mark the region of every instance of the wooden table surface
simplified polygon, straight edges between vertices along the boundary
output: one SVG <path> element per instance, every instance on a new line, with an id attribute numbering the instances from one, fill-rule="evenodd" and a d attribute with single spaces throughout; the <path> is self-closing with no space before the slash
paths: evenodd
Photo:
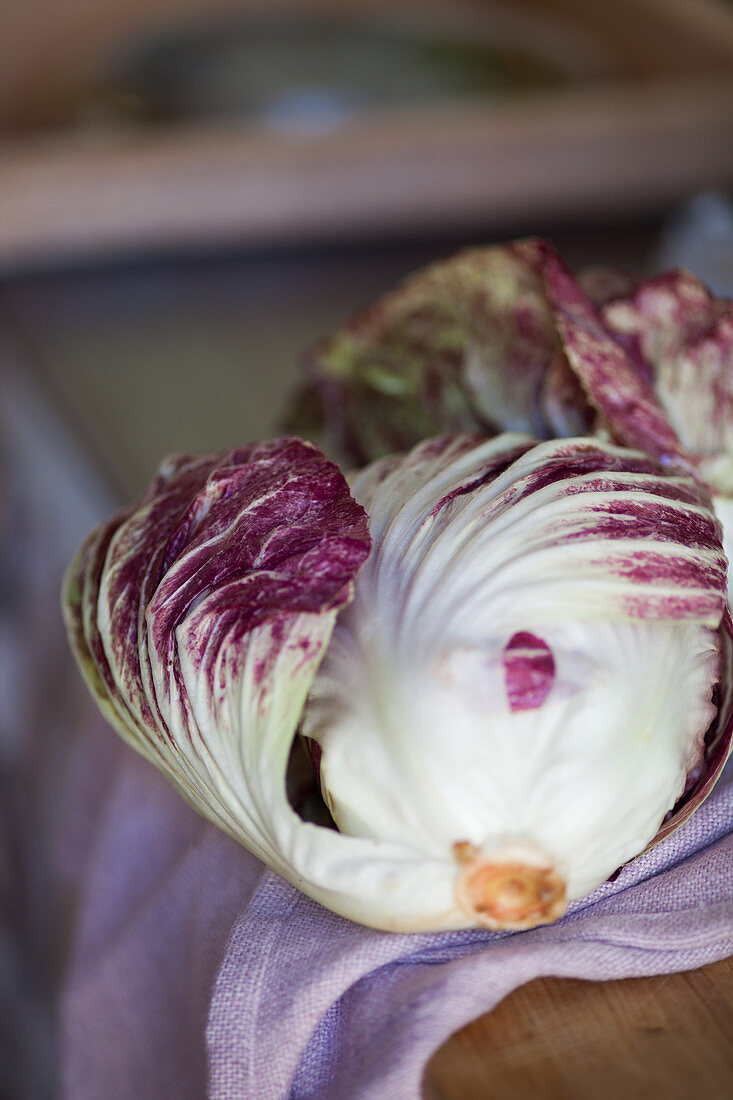
<path id="1" fill-rule="evenodd" d="M 687 1100 L 691 1097 L 718 1100 L 733 1096 L 733 958 L 694 971 L 654 977 L 601 982 L 547 978 L 535 980 L 516 990 L 488 1014 L 455 1034 L 437 1053 L 429 1064 L 425 1081 L 425 1100 L 616 1100 Z"/>

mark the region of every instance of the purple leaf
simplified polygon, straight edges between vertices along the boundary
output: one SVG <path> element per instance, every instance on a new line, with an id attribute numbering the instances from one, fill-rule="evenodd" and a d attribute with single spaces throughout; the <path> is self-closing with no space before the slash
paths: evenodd
<path id="1" fill-rule="evenodd" d="M 609 302 L 603 310 L 603 322 L 619 341 L 626 344 L 647 372 L 659 401 L 684 446 L 703 467 L 703 475 L 710 473 L 713 487 L 717 479 L 709 459 L 733 453 L 733 301 L 715 298 L 697 278 L 683 271 L 674 271 L 639 284 L 628 296 Z"/>
<path id="2" fill-rule="evenodd" d="M 398 288 L 351 319 L 339 332 L 310 349 L 303 361 L 308 380 L 293 414 L 295 429 L 311 431 L 319 420 L 332 449 L 357 466 L 393 451 L 403 450 L 436 433 L 479 430 L 488 435 L 504 430 L 527 431 L 542 439 L 557 434 L 583 434 L 593 419 L 581 389 L 565 362 L 536 256 L 528 256 L 521 243 L 467 250 L 433 265 L 405 280 Z"/>
<path id="3" fill-rule="evenodd" d="M 258 680 L 264 681 L 278 655 L 272 645 L 288 646 L 290 628 L 304 615 L 333 615 L 350 598 L 352 581 L 369 552 L 366 514 L 352 499 L 342 473 L 313 446 L 292 438 L 196 458 L 181 456 L 164 463 L 150 488 L 139 501 L 91 534 L 72 564 L 66 590 L 66 615 L 73 648 L 88 680 L 114 724 L 135 746 L 169 769 L 176 739 L 165 715 L 177 695 L 186 711 L 186 693 L 181 684 L 179 629 L 201 623 L 201 650 L 187 657 L 206 663 L 213 691 L 214 665 L 222 647 L 234 648 L 244 659 L 250 638 L 268 623 L 270 648 L 263 648 Z M 303 659 L 316 667 L 323 641 L 299 640 Z M 169 678 L 165 686 L 155 682 L 153 667 L 166 667 Z"/>
<path id="4" fill-rule="evenodd" d="M 521 246 L 540 262 L 542 274 L 564 352 L 590 403 L 602 417 L 603 422 L 617 441 L 627 446 L 643 449 L 662 462 L 673 461 L 684 468 L 686 463 L 681 444 L 660 406 L 654 391 L 625 351 L 604 326 L 596 308 L 552 248 L 541 242 L 528 242 Z"/>

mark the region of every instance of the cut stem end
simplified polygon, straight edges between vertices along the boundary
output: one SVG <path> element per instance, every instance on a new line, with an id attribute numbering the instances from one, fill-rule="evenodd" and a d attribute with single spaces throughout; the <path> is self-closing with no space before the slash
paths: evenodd
<path id="1" fill-rule="evenodd" d="M 490 857 L 467 850 L 468 845 L 456 845 L 456 856 L 463 865 L 456 884 L 456 896 L 460 907 L 480 925 L 495 930 L 521 930 L 553 922 L 563 915 L 567 906 L 565 882 L 552 866 Z"/>

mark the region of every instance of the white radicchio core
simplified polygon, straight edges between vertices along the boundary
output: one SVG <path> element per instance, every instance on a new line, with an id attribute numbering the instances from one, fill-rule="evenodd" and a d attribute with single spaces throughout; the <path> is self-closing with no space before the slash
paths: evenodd
<path id="1" fill-rule="evenodd" d="M 354 482 L 355 501 L 341 472 L 312 445 L 287 438 L 220 454 L 167 461 L 144 497 L 90 534 L 69 568 L 63 602 L 70 640 L 82 672 L 106 717 L 126 741 L 165 773 L 194 807 L 305 893 L 341 915 L 378 928 L 409 931 L 470 927 L 523 928 L 561 916 L 568 900 L 584 894 L 697 808 L 722 768 L 730 738 L 730 623 L 724 619 L 726 568 L 714 517 L 698 484 L 642 454 L 589 438 L 537 444 L 527 436 L 504 435 L 489 442 L 467 435 L 436 439 L 368 467 Z M 284 775 L 298 726 L 321 752 L 321 784 L 341 832 L 304 821 L 288 802 Z M 726 667 L 714 708 L 721 643 Z"/>
<path id="2" fill-rule="evenodd" d="M 320 777 L 324 795 L 339 829 L 350 835 L 409 846 L 446 866 L 458 866 L 456 900 L 465 915 L 490 927 L 524 927 L 556 917 L 568 901 L 587 894 L 651 841 L 701 759 L 704 736 L 715 714 L 710 691 L 718 676 L 718 637 L 725 568 L 711 520 L 685 478 L 664 477 L 645 456 L 586 439 L 532 445 L 525 437 L 503 436 L 488 443 L 466 436 L 420 444 L 408 457 L 378 461 L 356 478 L 351 490 L 370 516 L 373 554 L 357 577 L 353 603 L 341 613 L 306 708 L 302 732 L 320 745 Z"/>

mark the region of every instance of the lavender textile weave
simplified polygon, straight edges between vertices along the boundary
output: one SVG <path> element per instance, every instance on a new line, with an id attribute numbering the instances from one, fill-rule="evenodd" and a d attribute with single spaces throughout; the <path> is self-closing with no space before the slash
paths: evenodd
<path id="1" fill-rule="evenodd" d="M 65 1092 L 72 1100 L 201 1099 L 383 1100 L 418 1097 L 426 1061 L 453 1031 L 485 1012 L 518 985 L 544 974 L 603 980 L 699 968 L 733 952 L 733 775 L 730 768 L 711 798 L 681 830 L 578 905 L 557 925 L 515 934 L 460 932 L 432 935 L 395 935 L 369 930 L 335 916 L 294 889 L 193 813 L 158 774 L 106 731 L 95 730 L 80 749 L 70 801 L 78 819 L 68 835 L 95 837 L 85 858 L 74 948 L 65 988 L 62 1013 Z M 106 777 L 107 795 L 99 801 L 100 777 Z M 95 821 L 88 820 L 91 804 L 99 807 Z"/>

